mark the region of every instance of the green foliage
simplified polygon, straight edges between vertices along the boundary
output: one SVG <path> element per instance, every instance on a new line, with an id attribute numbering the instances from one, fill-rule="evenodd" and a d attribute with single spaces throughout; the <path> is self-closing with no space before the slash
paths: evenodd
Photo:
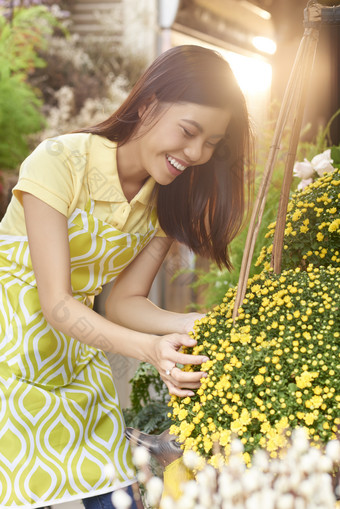
<path id="1" fill-rule="evenodd" d="M 127 426 L 133 427 L 141 430 L 147 433 L 159 434 L 170 426 L 170 419 L 166 416 L 169 411 L 168 406 L 169 397 L 167 388 L 161 379 L 156 369 L 151 365 L 147 363 L 141 363 L 134 376 L 130 381 L 132 389 L 130 397 L 132 407 L 128 409 L 124 410 L 124 416 Z"/>
<path id="2" fill-rule="evenodd" d="M 2 74 L 0 81 L 0 168 L 15 169 L 20 162 L 27 154 L 29 150 L 27 135 L 37 131 L 43 127 L 43 118 L 39 110 L 41 106 L 41 102 L 36 96 L 32 88 L 17 75 L 6 75 Z"/>
<path id="3" fill-rule="evenodd" d="M 29 150 L 28 135 L 41 130 L 44 124 L 44 118 L 41 112 L 42 103 L 37 92 L 27 81 L 29 75 L 34 68 L 43 66 L 44 62 L 39 56 L 38 52 L 46 46 L 46 36 L 51 33 L 53 27 L 57 22 L 44 6 L 37 6 L 26 9 L 14 9 L 10 23 L 0 9 L 0 167 L 8 169 L 15 169 L 20 162 L 28 155 Z"/>
<path id="4" fill-rule="evenodd" d="M 167 417 L 167 413 L 170 413 L 167 404 L 159 402 L 150 402 L 137 413 L 133 408 L 123 409 L 126 426 L 135 428 L 149 434 L 160 434 L 171 426 L 171 420 Z"/>
<path id="5" fill-rule="evenodd" d="M 39 52 L 47 47 L 47 36 L 51 34 L 53 30 L 53 26 L 57 26 L 57 21 L 45 6 L 34 6 L 26 9 L 24 8 L 14 9 L 10 23 L 0 9 L 0 66 L 1 74 L 13 74 L 20 75 L 24 80 L 36 67 L 43 67 L 45 64 L 43 59 L 39 56 Z"/>
<path id="6" fill-rule="evenodd" d="M 315 140 L 309 141 L 310 142 L 301 140 L 299 143 L 296 160 L 300 161 L 304 159 L 310 160 L 316 155 L 321 153 L 329 147 L 333 145 L 330 132 L 331 126 L 333 122 L 340 114 L 340 108 L 330 118 L 327 124 L 324 128 L 320 126 L 318 133 L 315 138 Z M 309 127 L 308 125 L 305 129 L 305 131 L 308 131 Z M 303 132 L 301 136 L 303 138 Z"/>

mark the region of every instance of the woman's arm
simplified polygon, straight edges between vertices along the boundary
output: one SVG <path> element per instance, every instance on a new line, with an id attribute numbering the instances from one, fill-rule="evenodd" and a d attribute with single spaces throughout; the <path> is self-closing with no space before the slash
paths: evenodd
<path id="1" fill-rule="evenodd" d="M 192 328 L 195 321 L 204 315 L 197 313 L 179 313 L 166 311 L 158 307 L 147 298 L 156 275 L 172 243 L 170 239 L 162 237 L 155 237 L 117 278 L 106 301 L 106 317 L 115 323 L 143 332 L 155 334 L 188 333 Z"/>
<path id="2" fill-rule="evenodd" d="M 173 369 L 170 376 L 166 375 L 166 371 L 172 368 L 175 363 L 188 364 L 201 364 L 206 359 L 202 356 L 191 356 L 180 352 L 181 345 L 192 346 L 196 343 L 186 334 L 173 334 L 162 337 L 133 331 L 111 322 L 75 299 L 72 294 L 70 270 L 70 260 L 67 218 L 44 202 L 29 193 L 23 193 L 23 202 L 28 239 L 33 268 L 35 274 L 42 311 L 46 319 L 53 328 L 84 343 L 109 352 L 118 353 L 151 363 L 156 367 L 168 387 L 170 392 L 179 396 L 184 396 L 192 394 L 191 389 L 199 387 L 199 380 L 203 374 L 183 372 L 177 369 Z"/>

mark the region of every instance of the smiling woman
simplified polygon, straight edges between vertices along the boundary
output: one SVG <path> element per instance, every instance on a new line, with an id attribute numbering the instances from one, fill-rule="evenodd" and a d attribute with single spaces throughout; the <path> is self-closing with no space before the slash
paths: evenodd
<path id="1" fill-rule="evenodd" d="M 247 166 L 252 160 L 251 134 L 246 102 L 229 64 L 219 53 L 200 46 L 186 45 L 173 48 L 160 55 L 136 84 L 126 101 L 109 119 L 86 131 L 104 136 L 118 142 L 118 159 L 124 147 L 139 144 L 141 153 L 145 135 L 150 129 L 152 137 L 162 126 L 162 118 L 166 112 L 174 120 L 179 108 L 183 108 L 177 120 L 186 140 L 186 147 L 176 148 L 176 153 L 165 153 L 187 168 L 171 182 L 156 181 L 157 211 L 160 225 L 167 235 L 185 244 L 196 253 L 209 257 L 230 269 L 231 265 L 228 253 L 228 246 L 241 228 L 245 207 L 245 181 L 251 189 L 252 178 Z M 144 170 L 150 166 L 145 162 L 153 156 L 151 151 L 144 160 Z M 184 104 L 190 110 L 186 121 Z M 162 146 L 168 141 L 165 131 Z M 204 157 L 199 153 L 204 148 Z"/>
<path id="2" fill-rule="evenodd" d="M 43 141 L 22 164 L 18 183 L 13 190 L 14 195 L 0 226 L 0 356 L 1 438 L 0 507 L 38 507 L 81 498 L 88 509 L 111 500 L 109 493 L 119 488 L 131 488 L 135 481 L 129 446 L 124 434 L 124 423 L 109 363 L 103 351 L 116 353 L 150 363 L 157 369 L 171 393 L 180 397 L 193 395 L 205 373 L 201 371 L 182 371 L 176 365 L 199 365 L 208 360 L 205 356 L 183 354 L 182 347 L 192 347 L 197 343 L 188 335 L 199 313 L 172 313 L 157 307 L 147 299 L 153 281 L 174 238 L 184 243 L 197 253 L 203 253 L 229 268 L 228 245 L 241 226 L 245 207 L 244 183 L 249 159 L 250 132 L 245 101 L 228 64 L 215 52 L 196 46 L 185 46 L 172 49 L 159 57 L 142 76 L 120 108 L 101 124 Z M 93 311 L 93 300 L 105 284 L 115 281 L 106 303 L 106 317 Z M 105 474 L 114 470 L 114 478 Z"/>

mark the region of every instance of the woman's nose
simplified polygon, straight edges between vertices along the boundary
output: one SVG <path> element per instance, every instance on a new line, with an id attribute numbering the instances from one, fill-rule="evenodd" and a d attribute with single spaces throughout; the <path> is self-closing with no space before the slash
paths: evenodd
<path id="1" fill-rule="evenodd" d="M 197 161 L 199 161 L 202 156 L 202 150 L 203 150 L 201 141 L 195 140 L 190 140 L 190 141 L 186 146 L 184 150 L 185 157 L 192 163 L 197 163 Z"/>

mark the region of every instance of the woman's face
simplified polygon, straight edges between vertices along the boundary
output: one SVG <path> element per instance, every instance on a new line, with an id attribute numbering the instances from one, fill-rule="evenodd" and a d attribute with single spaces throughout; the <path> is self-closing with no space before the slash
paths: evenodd
<path id="1" fill-rule="evenodd" d="M 167 185 L 190 166 L 202 165 L 210 159 L 218 143 L 224 136 L 231 116 L 230 111 L 208 106 L 190 103 L 163 104 L 160 114 L 157 114 L 156 120 L 147 114 L 152 106 L 140 112 L 141 122 L 135 141 L 138 146 L 137 152 L 138 162 L 146 173 L 151 176 L 161 185 Z"/>

